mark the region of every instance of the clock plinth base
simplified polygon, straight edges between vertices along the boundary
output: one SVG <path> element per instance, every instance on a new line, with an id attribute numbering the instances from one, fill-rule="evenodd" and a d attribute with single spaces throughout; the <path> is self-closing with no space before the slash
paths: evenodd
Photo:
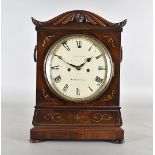
<path id="1" fill-rule="evenodd" d="M 122 143 L 124 139 L 124 131 L 122 128 L 118 127 L 75 127 L 63 127 L 63 128 L 43 126 L 37 126 L 39 127 L 35 127 L 30 130 L 30 138 L 32 142 L 35 141 L 55 140 L 100 140 L 111 141 L 119 143 Z"/>

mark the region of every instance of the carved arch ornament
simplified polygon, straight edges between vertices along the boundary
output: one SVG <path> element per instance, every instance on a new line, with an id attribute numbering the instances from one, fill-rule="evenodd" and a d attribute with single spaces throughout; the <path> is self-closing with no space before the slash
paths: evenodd
<path id="1" fill-rule="evenodd" d="M 126 25 L 127 21 L 126 19 L 121 22 L 117 23 L 112 23 L 97 15 L 88 11 L 80 10 L 73 10 L 75 11 L 70 11 L 62 14 L 50 20 L 44 22 L 38 21 L 32 17 L 32 21 L 37 27 L 48 26 L 56 26 L 68 24 L 73 23 L 71 22 L 85 23 L 98 26 L 107 27 L 116 27 L 121 28 Z"/>

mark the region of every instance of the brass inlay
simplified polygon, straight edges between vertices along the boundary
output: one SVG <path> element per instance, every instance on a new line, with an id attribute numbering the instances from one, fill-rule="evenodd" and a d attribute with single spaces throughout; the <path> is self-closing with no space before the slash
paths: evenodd
<path id="1" fill-rule="evenodd" d="M 80 116 L 77 114 L 78 115 L 74 116 L 74 120 L 75 118 L 78 122 L 80 120 Z"/>
<path id="2" fill-rule="evenodd" d="M 50 114 L 46 114 L 44 117 L 45 120 L 51 120 L 55 122 L 59 122 L 63 120 L 61 119 L 63 119 L 61 114 L 59 113 L 48 113 Z"/>
<path id="3" fill-rule="evenodd" d="M 42 94 L 44 98 L 44 99 L 49 100 L 53 100 L 49 95 L 43 88 L 42 90 Z"/>
<path id="4" fill-rule="evenodd" d="M 115 92 L 114 88 L 109 96 L 108 94 L 103 100 L 103 102 L 105 102 L 113 99 Z"/>
<path id="5" fill-rule="evenodd" d="M 112 37 L 103 35 L 104 39 L 105 37 L 106 39 L 108 42 L 108 43 L 112 45 L 112 47 L 115 47 L 113 38 Z"/>
<path id="6" fill-rule="evenodd" d="M 110 121 L 112 118 L 112 116 L 108 114 L 104 113 L 106 114 L 98 113 L 97 113 L 93 114 L 93 116 L 92 121 L 97 122 L 106 121 Z"/>
<path id="7" fill-rule="evenodd" d="M 43 40 L 42 46 L 46 46 L 44 45 L 48 42 L 50 42 L 50 38 L 56 37 L 53 35 L 51 36 L 44 37 L 46 38 Z"/>

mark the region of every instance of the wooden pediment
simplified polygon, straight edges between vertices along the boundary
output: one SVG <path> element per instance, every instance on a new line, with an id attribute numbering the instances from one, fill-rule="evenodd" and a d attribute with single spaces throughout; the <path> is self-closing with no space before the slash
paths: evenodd
<path id="1" fill-rule="evenodd" d="M 127 20 L 125 20 L 121 22 L 117 23 L 113 23 L 108 21 L 101 17 L 91 12 L 82 10 L 73 10 L 75 11 L 70 11 L 62 14 L 50 20 L 44 22 L 38 21 L 32 17 L 32 22 L 38 27 L 42 27 L 47 26 L 45 27 L 52 26 L 56 26 L 65 25 L 73 23 L 84 23 L 88 24 L 93 25 L 104 27 L 115 27 L 122 28 L 127 22 Z"/>

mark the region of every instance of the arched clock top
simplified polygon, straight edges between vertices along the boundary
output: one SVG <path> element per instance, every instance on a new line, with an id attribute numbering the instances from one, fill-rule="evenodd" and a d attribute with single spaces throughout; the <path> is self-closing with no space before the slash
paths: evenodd
<path id="1" fill-rule="evenodd" d="M 32 21 L 37 27 L 48 26 L 56 26 L 69 24 L 74 23 L 83 23 L 97 26 L 106 27 L 116 27 L 121 28 L 126 25 L 127 21 L 128 20 L 121 21 L 123 22 L 115 23 L 110 22 L 103 18 L 91 12 L 82 10 L 73 10 L 75 11 L 70 11 L 62 14 L 54 18 L 44 22 L 38 21 L 32 17 Z"/>

